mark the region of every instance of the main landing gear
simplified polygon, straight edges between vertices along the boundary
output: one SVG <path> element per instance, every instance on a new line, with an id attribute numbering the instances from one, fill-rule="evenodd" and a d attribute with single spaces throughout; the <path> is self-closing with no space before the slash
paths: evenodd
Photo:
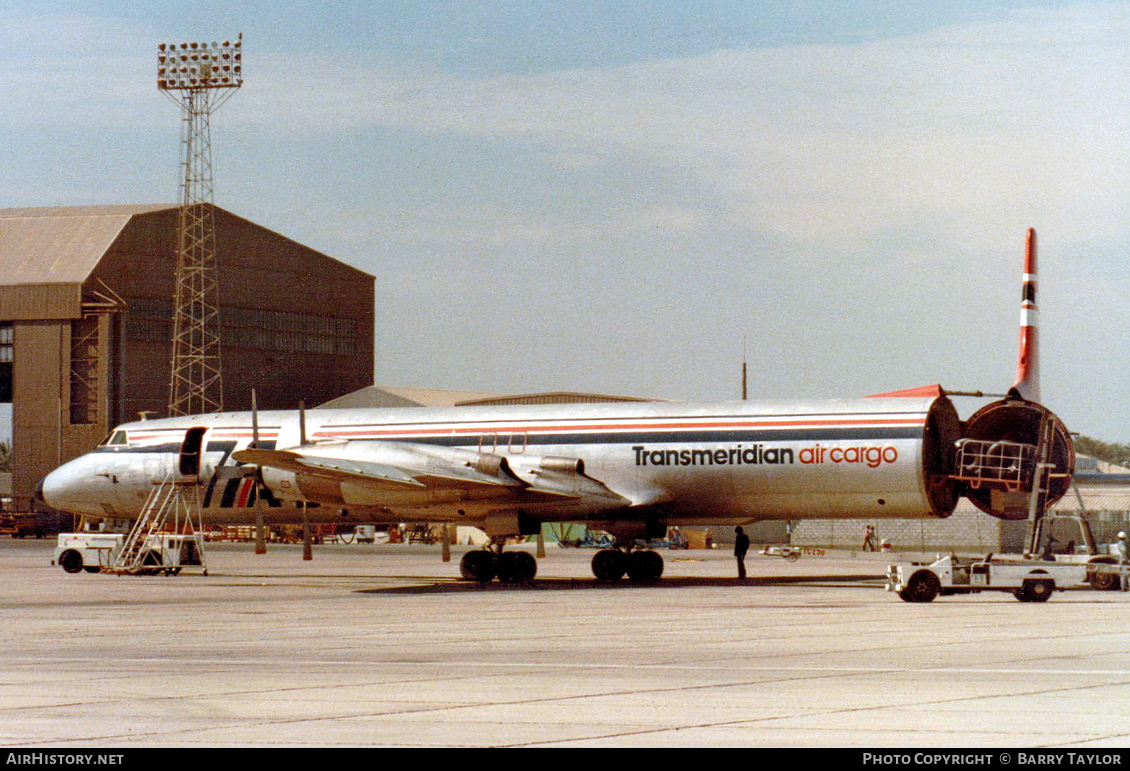
<path id="1" fill-rule="evenodd" d="M 493 540 L 487 548 L 468 552 L 463 557 L 460 564 L 461 575 L 464 580 L 488 583 L 495 578 L 504 583 L 522 583 L 532 581 L 537 573 L 537 560 L 526 551 L 503 551 L 501 540 Z M 649 550 L 629 550 L 618 548 L 608 548 L 597 551 L 592 560 L 592 572 L 599 581 L 618 581 L 626 575 L 633 581 L 656 581 L 662 576 L 664 569 L 664 559 L 657 552 Z"/>
<path id="2" fill-rule="evenodd" d="M 618 581 L 626 575 L 633 581 L 657 581 L 662 575 L 664 568 L 663 558 L 656 552 L 649 550 L 630 551 L 617 548 L 599 550 L 594 556 L 592 562 L 592 570 L 595 577 L 602 581 Z"/>
<path id="3" fill-rule="evenodd" d="M 492 540 L 491 544 L 485 549 L 469 552 L 465 554 L 460 563 L 460 572 L 464 580 L 486 583 L 497 577 L 502 583 L 521 583 L 533 580 L 537 572 L 537 560 L 526 551 L 503 551 L 502 540 Z"/>

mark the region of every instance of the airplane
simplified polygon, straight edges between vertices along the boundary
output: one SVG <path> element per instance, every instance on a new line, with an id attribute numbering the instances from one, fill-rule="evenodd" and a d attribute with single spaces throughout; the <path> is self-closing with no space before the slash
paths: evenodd
<path id="1" fill-rule="evenodd" d="M 663 574 L 663 558 L 635 541 L 663 536 L 668 526 L 737 525 L 763 520 L 930 518 L 949 517 L 962 495 L 988 515 L 1003 519 L 1028 519 L 1035 507 L 1048 508 L 1068 491 L 1075 465 L 1072 440 L 1061 420 L 1039 402 L 1035 230 L 1027 231 L 1017 378 L 1009 392 L 962 421 L 946 391 L 937 385 L 853 399 L 799 401 L 692 403 L 662 402 L 379 409 L 333 409 L 222 413 L 137 421 L 117 426 L 96 449 L 59 467 L 40 482 L 36 495 L 50 507 L 93 517 L 136 518 L 154 485 L 168 478 L 200 488 L 203 524 L 253 524 L 258 507 L 269 524 L 309 522 L 370 524 L 420 521 L 474 525 L 490 536 L 489 546 L 464 555 L 459 572 L 468 581 L 526 581 L 536 577 L 537 560 L 527 552 L 502 548 L 507 537 L 537 534 L 544 523 L 577 522 L 612 534 L 615 544 L 594 554 L 591 571 L 600 580 L 656 580 Z"/>

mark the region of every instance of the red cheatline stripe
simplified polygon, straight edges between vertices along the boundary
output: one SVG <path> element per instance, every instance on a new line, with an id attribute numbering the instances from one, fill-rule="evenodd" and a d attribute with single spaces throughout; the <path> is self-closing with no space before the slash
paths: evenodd
<path id="1" fill-rule="evenodd" d="M 393 436 L 437 436 L 470 434 L 523 433 L 533 434 L 544 433 L 601 433 L 621 431 L 635 431 L 717 429 L 787 428 L 805 427 L 838 428 L 904 426 L 925 425 L 924 417 L 910 418 L 863 418 L 852 420 L 776 420 L 729 422 L 706 422 L 593 424 L 517 425 L 468 426 L 456 425 L 419 429 L 403 428 L 378 430 L 361 428 L 319 431 L 313 435 L 320 437 L 363 436 L 370 437 Z"/>

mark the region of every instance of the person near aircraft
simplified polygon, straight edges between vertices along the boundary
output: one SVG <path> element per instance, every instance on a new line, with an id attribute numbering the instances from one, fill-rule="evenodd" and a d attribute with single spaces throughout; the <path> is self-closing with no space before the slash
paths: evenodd
<path id="1" fill-rule="evenodd" d="M 746 571 L 744 561 L 750 545 L 749 537 L 744 532 L 742 526 L 737 526 L 735 529 L 736 538 L 735 539 L 734 554 L 737 562 L 738 574 L 739 579 L 746 579 Z"/>
<path id="2" fill-rule="evenodd" d="M 877 551 L 875 540 L 876 531 L 873 525 L 869 524 L 865 526 L 864 538 L 862 546 L 862 551 Z"/>

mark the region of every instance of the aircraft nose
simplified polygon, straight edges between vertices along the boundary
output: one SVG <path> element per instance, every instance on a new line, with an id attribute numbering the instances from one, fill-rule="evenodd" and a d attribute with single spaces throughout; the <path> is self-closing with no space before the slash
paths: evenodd
<path id="1" fill-rule="evenodd" d="M 65 465 L 51 472 L 36 485 L 35 498 L 53 509 L 71 512 L 80 501 L 76 498 L 75 477 L 70 464 Z"/>
<path id="2" fill-rule="evenodd" d="M 59 509 L 63 508 L 59 499 L 59 490 L 60 488 L 57 471 L 50 473 L 39 481 L 36 486 L 34 496 L 36 500 L 52 508 Z"/>
<path id="3" fill-rule="evenodd" d="M 103 473 L 98 457 L 85 455 L 68 462 L 46 475 L 36 486 L 35 498 L 51 508 L 75 514 L 92 515 L 98 516 L 105 511 L 104 506 L 109 490 L 108 474 Z"/>

